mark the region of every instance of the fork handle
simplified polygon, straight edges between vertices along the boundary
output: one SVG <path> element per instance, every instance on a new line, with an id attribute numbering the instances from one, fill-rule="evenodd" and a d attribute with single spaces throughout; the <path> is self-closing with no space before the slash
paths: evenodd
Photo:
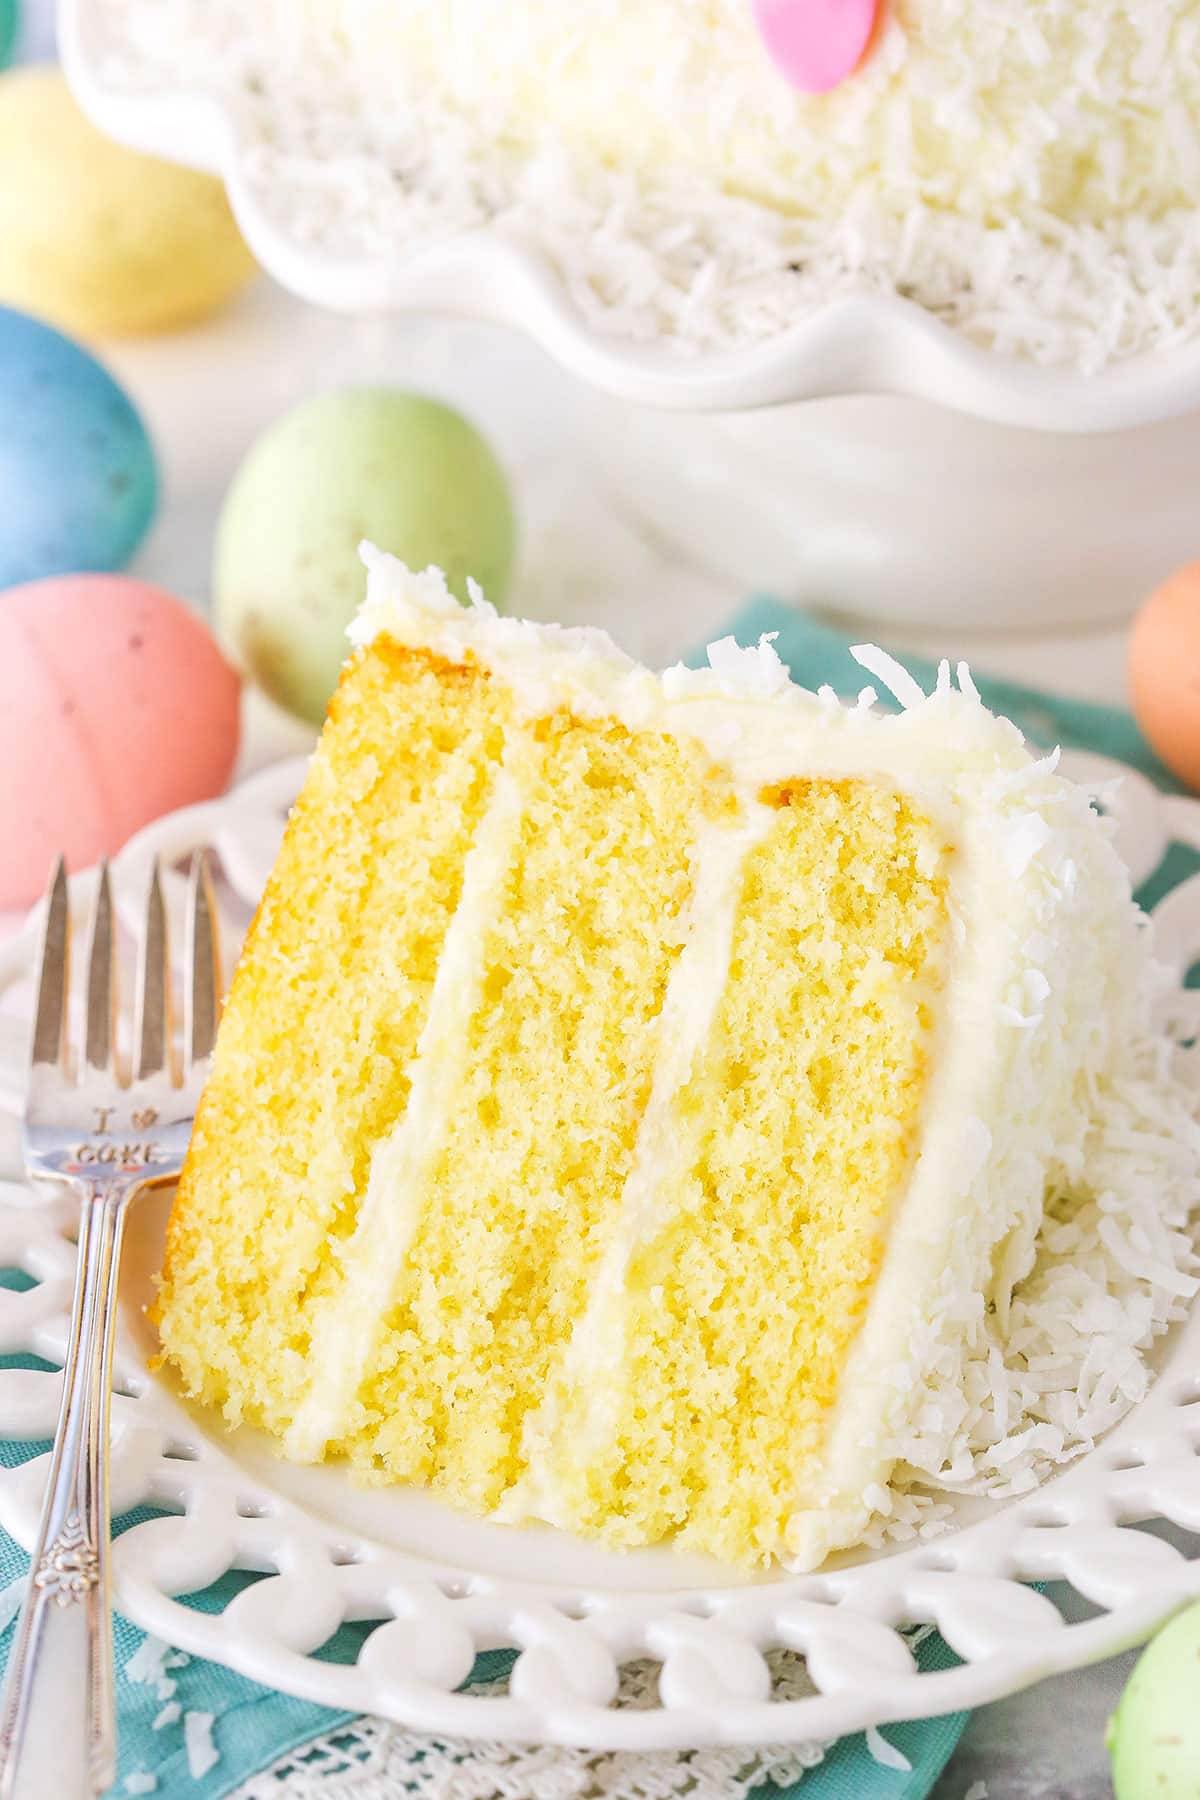
<path id="1" fill-rule="evenodd" d="M 108 1447 L 117 1272 L 126 1201 L 134 1187 L 83 1185 L 77 1270 L 62 1401 L 37 1539 L 32 1550 L 29 1584 L 10 1658 L 0 1710 L 0 1800 L 91 1800 L 112 1785 L 116 1768 L 115 1689 L 111 1621 L 109 1558 L 110 1517 Z"/>

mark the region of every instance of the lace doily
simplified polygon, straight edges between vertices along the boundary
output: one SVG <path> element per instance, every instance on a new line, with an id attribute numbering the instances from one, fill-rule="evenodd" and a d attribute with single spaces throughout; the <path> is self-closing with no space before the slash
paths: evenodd
<path id="1" fill-rule="evenodd" d="M 570 1800 L 747 1800 L 768 1781 L 781 1789 L 793 1786 L 824 1758 L 822 1745 L 767 1746 L 757 1751 L 721 1746 L 670 1753 L 595 1752 L 546 1746 L 522 1746 L 493 1741 L 467 1743 L 419 1735 L 375 1718 L 363 1718 L 288 1754 L 238 1788 L 229 1800 Z M 642 1709 L 656 1705 L 656 1665 L 641 1661 L 625 1667 L 617 1704 Z M 812 1691 L 801 1657 L 782 1651 L 771 1656 L 779 1695 L 795 1698 Z M 500 1692 L 502 1683 L 480 1684 L 479 1693 Z"/>

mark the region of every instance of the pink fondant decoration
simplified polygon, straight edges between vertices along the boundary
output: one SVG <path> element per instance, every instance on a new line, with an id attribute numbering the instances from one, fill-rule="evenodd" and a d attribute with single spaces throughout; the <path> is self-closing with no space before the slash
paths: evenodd
<path id="1" fill-rule="evenodd" d="M 238 747 L 240 682 L 201 620 L 167 593 L 146 583 L 121 576 L 75 575 L 50 578 L 0 592 L 0 910 L 24 906 L 41 894 L 53 856 L 63 849 L 73 870 L 115 851 L 136 829 L 164 812 L 221 793 L 230 779 Z"/>
<path id="2" fill-rule="evenodd" d="M 853 72 L 871 41 L 881 0 L 753 0 L 755 18 L 768 51 L 780 71 L 794 87 L 809 93 L 825 93 L 836 87 Z"/>

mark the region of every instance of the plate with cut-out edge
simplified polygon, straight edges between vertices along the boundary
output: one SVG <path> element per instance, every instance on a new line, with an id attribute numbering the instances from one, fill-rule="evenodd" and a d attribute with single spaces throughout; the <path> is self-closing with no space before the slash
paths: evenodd
<path id="1" fill-rule="evenodd" d="M 1200 1563 L 1142 1525 L 1159 1519 L 1200 1538 L 1200 1307 L 1159 1344 L 1151 1392 L 1092 1452 L 1019 1501 L 962 1501 L 944 1535 L 872 1554 L 840 1557 L 812 1576 L 776 1572 L 750 1580 L 666 1549 L 616 1555 L 547 1528 L 515 1529 L 473 1521 L 416 1492 L 357 1489 L 339 1469 L 293 1469 L 249 1431 L 230 1434 L 179 1397 L 165 1376 L 146 1369 L 154 1344 L 143 1313 L 159 1254 L 166 1207 L 150 1200 L 130 1225 L 114 1396 L 113 1503 L 118 1514 L 143 1504 L 162 1510 L 118 1538 L 113 1571 L 120 1610 L 158 1637 L 298 1696 L 445 1735 L 640 1750 L 827 1740 L 867 1726 L 975 1706 L 1050 1674 L 1091 1662 L 1140 1640 L 1200 1587 Z M 37 914 L 0 955 L 0 1265 L 22 1270 L 34 1285 L 0 1293 L 0 1351 L 61 1362 L 73 1274 L 73 1209 L 58 1198 L 34 1198 L 18 1179 L 16 1122 L 23 1083 L 24 1031 L 16 1016 L 37 956 Z M 244 926 L 270 866 L 302 763 L 271 769 L 226 797 L 155 822 L 115 860 L 118 901 L 132 925 L 154 853 L 173 863 L 203 842 L 219 857 L 228 917 Z M 1100 758 L 1069 755 L 1063 764 L 1087 781 L 1125 776 L 1112 806 L 1135 879 L 1149 877 L 1173 841 L 1200 849 L 1200 804 L 1159 794 L 1144 778 Z M 0 1431 L 10 1440 L 41 1442 L 53 1431 L 61 1379 L 47 1370 L 0 1369 Z M 1156 907 L 1161 952 L 1180 980 L 1200 957 L 1200 876 L 1190 877 Z M 0 1471 L 0 1522 L 27 1546 L 36 1526 L 45 1458 Z M 659 1665 L 657 1704 L 635 1710 L 614 1705 L 621 1666 L 644 1658 Z M 920 1674 L 904 1631 L 932 1622 L 962 1661 L 955 1669 Z M 779 1647 L 805 1656 L 813 1693 L 775 1701 L 767 1653 Z M 503 1645 L 519 1651 L 504 1693 L 463 1688 L 478 1653 Z M 377 1621 L 352 1664 L 324 1661 L 317 1653 L 344 1621 Z M 1092 1617 L 1068 1626 L 1050 1598 L 1026 1584 L 1066 1581 L 1087 1599 Z M 250 1582 L 217 1614 L 182 1603 L 235 1569 Z M 1200 1036 L 1200 995 L 1177 989 L 1169 1001 L 1183 1038 Z M 86 910 L 91 876 L 72 880 L 74 907 Z M 1182 1053 L 1200 1081 L 1200 1043 Z M 167 904 L 181 905 L 181 880 L 170 878 Z"/>

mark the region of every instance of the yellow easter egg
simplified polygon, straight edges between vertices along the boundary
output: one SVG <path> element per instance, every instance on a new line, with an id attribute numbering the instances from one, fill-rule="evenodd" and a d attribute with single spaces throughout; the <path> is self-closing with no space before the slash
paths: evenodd
<path id="1" fill-rule="evenodd" d="M 102 135 L 82 114 L 59 70 L 47 66 L 12 69 L 0 78 L 0 303 L 35 313 L 78 336 L 105 337 L 154 331 L 194 321 L 223 303 L 253 274 L 256 266 L 232 216 L 222 184 L 214 178 L 131 151 Z"/>

